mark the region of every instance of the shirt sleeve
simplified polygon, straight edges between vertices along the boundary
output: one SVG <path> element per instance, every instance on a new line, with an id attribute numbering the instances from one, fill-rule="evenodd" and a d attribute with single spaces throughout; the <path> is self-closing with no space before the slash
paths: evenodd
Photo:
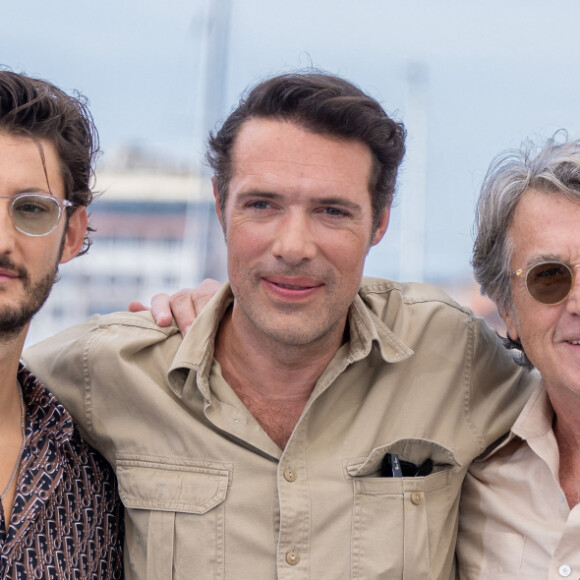
<path id="1" fill-rule="evenodd" d="M 111 422 L 124 422 L 125 414 L 135 407 L 135 393 L 126 387 L 130 383 L 139 386 L 141 382 L 141 374 L 154 375 L 156 380 L 163 383 L 177 343 L 182 340 L 176 326 L 161 328 L 156 325 L 148 312 L 136 313 L 120 313 L 93 317 L 27 349 L 24 354 L 26 365 L 48 388 L 71 414 L 86 441 L 103 454 L 109 462 L 114 463 L 115 443 L 110 433 Z M 163 344 L 160 361 L 151 355 L 152 347 L 159 343 Z M 166 340 L 169 336 L 175 340 Z"/>
<path id="2" fill-rule="evenodd" d="M 469 373 L 469 387 L 466 391 L 468 413 L 467 418 L 475 436 L 479 439 L 482 452 L 490 445 L 508 432 L 538 383 L 538 376 L 516 364 L 512 355 L 503 345 L 496 335 L 481 318 L 473 318 L 474 330 L 474 341 L 472 350 L 472 358 L 465 367 Z"/>
<path id="3" fill-rule="evenodd" d="M 95 443 L 91 437 L 91 421 L 86 412 L 85 399 L 88 377 L 85 376 L 85 366 L 84 362 L 90 342 L 99 328 L 100 316 L 95 316 L 80 324 L 76 325 L 25 350 L 23 357 L 26 365 L 32 372 L 57 398 L 70 413 L 82 432 L 84 438 L 95 447 Z"/>

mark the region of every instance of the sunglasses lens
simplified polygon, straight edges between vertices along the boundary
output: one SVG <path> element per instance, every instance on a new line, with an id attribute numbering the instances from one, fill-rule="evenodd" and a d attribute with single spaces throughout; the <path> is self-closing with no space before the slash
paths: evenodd
<path id="1" fill-rule="evenodd" d="M 564 300 L 568 295 L 572 286 L 572 271 L 564 264 L 555 262 L 541 264 L 532 268 L 529 272 L 527 278 L 527 287 L 530 294 L 536 301 L 545 304 L 556 304 Z"/>
<path id="2" fill-rule="evenodd" d="M 60 207 L 55 199 L 44 195 L 24 195 L 16 197 L 12 204 L 12 217 L 16 228 L 25 233 L 30 235 L 37 236 L 44 235 L 52 231 L 58 222 L 60 211 Z"/>

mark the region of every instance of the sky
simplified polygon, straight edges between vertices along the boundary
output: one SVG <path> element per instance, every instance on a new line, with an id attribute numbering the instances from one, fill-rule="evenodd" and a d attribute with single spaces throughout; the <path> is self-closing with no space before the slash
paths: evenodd
<path id="1" fill-rule="evenodd" d="M 437 0 L 292 0 L 232 0 L 224 62 L 207 65 L 205 39 L 210 3 L 225 0 L 65 0 L 10 2 L 3 0 L 0 23 L 0 64 L 52 81 L 67 91 L 77 89 L 87 96 L 101 136 L 104 165 L 122 146 L 138 147 L 162 159 L 199 166 L 205 135 L 234 105 L 243 89 L 267 76 L 311 66 L 346 77 L 381 102 L 386 111 L 408 127 L 408 154 L 401 171 L 398 192 L 387 237 L 368 256 L 366 274 L 438 282 L 469 277 L 474 207 L 478 188 L 493 157 L 505 149 L 517 147 L 527 136 L 539 142 L 564 127 L 572 138 L 580 137 L 580 48 L 577 31 L 580 3 L 576 0 Z M 206 69 L 221 81 L 221 91 L 213 97 L 209 125 L 203 114 Z"/>

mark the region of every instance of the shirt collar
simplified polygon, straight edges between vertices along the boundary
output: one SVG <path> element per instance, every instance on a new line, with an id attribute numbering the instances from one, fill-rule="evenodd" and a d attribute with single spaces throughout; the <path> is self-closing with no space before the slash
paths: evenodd
<path id="1" fill-rule="evenodd" d="M 20 383 L 26 410 L 26 438 L 31 437 L 35 444 L 42 445 L 35 440 L 49 437 L 59 447 L 72 437 L 74 427 L 71 415 L 57 400 L 51 392 L 41 383 L 21 364 L 19 370 L 18 379 Z"/>
<path id="2" fill-rule="evenodd" d="M 189 330 L 178 349 L 168 372 L 168 383 L 177 396 L 182 397 L 188 386 L 194 384 L 197 375 L 203 380 L 198 381 L 199 387 L 206 399 L 210 399 L 208 378 L 213 358 L 215 337 L 221 321 L 227 310 L 233 301 L 233 295 L 230 288 L 229 283 L 225 283 L 218 291 L 198 316 Z"/>
<path id="3" fill-rule="evenodd" d="M 230 286 L 227 282 L 220 289 L 197 318 L 180 345 L 168 373 L 168 383 L 177 396 L 183 397 L 189 386 L 197 380 L 198 387 L 206 399 L 210 399 L 209 386 L 209 374 L 213 358 L 215 337 L 223 316 L 233 301 L 233 297 Z M 358 293 L 349 310 L 350 347 L 347 355 L 350 362 L 356 362 L 368 356 L 373 345 L 376 344 L 384 361 L 388 363 L 396 363 L 414 355 L 413 351 L 365 304 Z"/>
<path id="4" fill-rule="evenodd" d="M 554 412 L 545 389 L 541 383 L 536 389 L 524 407 L 511 430 L 511 434 L 525 440 L 541 437 L 545 435 L 552 430 L 554 416 Z"/>
<path id="5" fill-rule="evenodd" d="M 544 387 L 540 382 L 532 394 L 506 437 L 498 444 L 493 444 L 479 459 L 485 459 L 511 444 L 516 446 L 518 442 L 526 441 L 529 443 L 531 440 L 549 436 L 552 429 L 554 416 L 554 412 Z"/>
<path id="6" fill-rule="evenodd" d="M 368 355 L 373 344 L 377 345 L 384 361 L 388 363 L 395 363 L 411 357 L 414 353 L 365 303 L 358 293 L 349 311 L 350 338 L 350 355 L 353 361 L 360 360 Z"/>

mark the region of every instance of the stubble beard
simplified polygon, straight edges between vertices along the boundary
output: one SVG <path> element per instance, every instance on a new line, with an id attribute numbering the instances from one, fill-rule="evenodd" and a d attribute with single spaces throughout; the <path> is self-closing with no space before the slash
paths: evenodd
<path id="1" fill-rule="evenodd" d="M 0 255 L 0 267 L 9 268 L 17 272 L 22 283 L 22 295 L 23 299 L 19 306 L 14 307 L 6 306 L 4 307 L 0 306 L 0 342 L 6 342 L 16 337 L 24 328 L 45 303 L 49 295 L 58 274 L 58 263 L 54 265 L 50 272 L 38 281 L 33 284 L 28 273 L 24 268 L 15 266 L 8 258 Z"/>
<path id="2" fill-rule="evenodd" d="M 353 300 L 346 299 L 341 303 L 329 297 L 332 307 L 323 307 L 315 312 L 309 310 L 303 311 L 303 307 L 299 305 L 293 305 L 279 306 L 275 312 L 265 308 L 253 300 L 253 293 L 247 289 L 237 292 L 232 288 L 238 308 L 252 328 L 264 337 L 284 348 L 291 348 L 311 352 L 325 343 L 334 336 L 343 335 L 345 327 L 345 321 L 350 306 Z"/>

